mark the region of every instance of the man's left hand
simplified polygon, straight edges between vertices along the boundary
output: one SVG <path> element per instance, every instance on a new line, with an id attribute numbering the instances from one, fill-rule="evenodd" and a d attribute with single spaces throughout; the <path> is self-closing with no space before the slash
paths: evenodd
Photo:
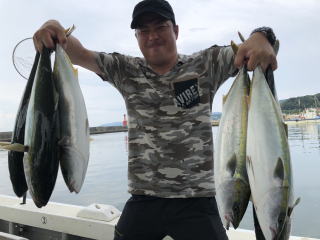
<path id="1" fill-rule="evenodd" d="M 265 72 L 268 66 L 271 65 L 273 71 L 277 69 L 277 64 L 276 55 L 273 48 L 266 38 L 263 33 L 257 32 L 251 35 L 243 44 L 239 45 L 239 48 L 235 57 L 234 63 L 236 67 L 240 68 L 245 64 L 247 64 L 247 70 L 252 71 L 259 65 L 261 66 L 264 72 Z"/>

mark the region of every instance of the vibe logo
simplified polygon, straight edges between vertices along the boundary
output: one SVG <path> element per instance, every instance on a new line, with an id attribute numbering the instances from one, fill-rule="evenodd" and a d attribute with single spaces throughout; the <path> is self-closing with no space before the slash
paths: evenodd
<path id="1" fill-rule="evenodd" d="M 178 82 L 174 83 L 175 99 L 176 104 L 178 107 L 185 108 L 185 109 L 190 108 L 200 103 L 200 97 L 198 89 L 198 79 L 190 79 L 192 80 L 187 80 L 182 82 Z"/>

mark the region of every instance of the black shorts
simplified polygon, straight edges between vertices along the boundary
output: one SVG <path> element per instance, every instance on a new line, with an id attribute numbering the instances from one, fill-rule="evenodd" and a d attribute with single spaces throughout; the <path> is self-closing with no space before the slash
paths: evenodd
<path id="1" fill-rule="evenodd" d="M 214 197 L 205 198 L 162 198 L 138 195 L 133 195 L 127 202 L 124 208 L 121 216 L 115 228 L 115 235 L 114 240 L 161 240 L 168 235 L 175 240 L 227 240 L 228 238 L 219 216 L 216 201 Z"/>

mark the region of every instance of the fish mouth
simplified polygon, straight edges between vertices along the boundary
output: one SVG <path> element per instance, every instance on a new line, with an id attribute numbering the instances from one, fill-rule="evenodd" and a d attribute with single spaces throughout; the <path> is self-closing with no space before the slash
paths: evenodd
<path id="1" fill-rule="evenodd" d="M 268 235 L 268 239 L 276 240 L 280 239 L 281 234 L 288 220 L 287 211 L 288 211 L 286 205 L 288 205 L 287 200 L 287 196 L 289 195 L 288 188 L 284 187 L 278 187 L 270 190 L 264 197 L 263 201 L 259 204 L 260 208 L 260 216 L 263 222 L 267 222 L 264 226 L 261 226 L 262 231 L 267 235 Z M 259 220 L 259 215 L 258 218 Z"/>
<path id="2" fill-rule="evenodd" d="M 273 228 L 274 227 L 269 227 L 270 233 L 271 231 L 272 240 L 277 240 L 277 229 Z"/>
<path id="3" fill-rule="evenodd" d="M 230 181 L 226 181 L 220 185 L 223 190 L 220 192 L 221 196 L 216 196 L 220 206 L 221 216 L 224 222 L 224 226 L 228 229 L 231 222 L 234 229 L 238 228 L 243 217 L 246 211 L 249 201 L 250 193 L 250 189 L 248 185 L 243 180 L 239 179 L 231 179 Z"/>
<path id="4" fill-rule="evenodd" d="M 229 230 L 230 224 L 231 222 L 233 225 L 234 219 L 233 213 L 229 213 L 224 215 L 225 223 L 225 227 L 228 231 Z"/>

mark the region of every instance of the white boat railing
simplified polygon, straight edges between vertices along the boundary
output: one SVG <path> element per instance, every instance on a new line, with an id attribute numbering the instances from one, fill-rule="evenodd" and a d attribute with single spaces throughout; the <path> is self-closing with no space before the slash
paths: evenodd
<path id="1" fill-rule="evenodd" d="M 42 208 L 37 208 L 31 200 L 27 199 L 26 204 L 20 204 L 22 200 L 15 197 L 0 195 L 0 236 L 0 240 L 18 240 L 31 239 L 29 240 L 43 239 L 38 237 L 27 237 L 25 238 L 14 235 L 26 236 L 23 233 L 25 226 L 37 229 L 41 229 L 43 235 L 47 231 L 58 232 L 64 236 L 56 239 L 86 239 L 113 240 L 114 228 L 119 218 L 120 212 L 110 205 L 98 204 L 93 204 L 88 207 L 51 202 Z M 230 240 L 254 240 L 255 236 L 254 231 L 239 229 L 235 230 L 231 229 L 227 233 Z M 289 240 L 318 240 L 316 239 L 301 237 L 296 237 L 292 236 Z M 1 225 L 1 221 L 8 224 L 7 231 L 4 231 Z M 170 240 L 170 237 L 167 237 L 163 240 Z"/>

